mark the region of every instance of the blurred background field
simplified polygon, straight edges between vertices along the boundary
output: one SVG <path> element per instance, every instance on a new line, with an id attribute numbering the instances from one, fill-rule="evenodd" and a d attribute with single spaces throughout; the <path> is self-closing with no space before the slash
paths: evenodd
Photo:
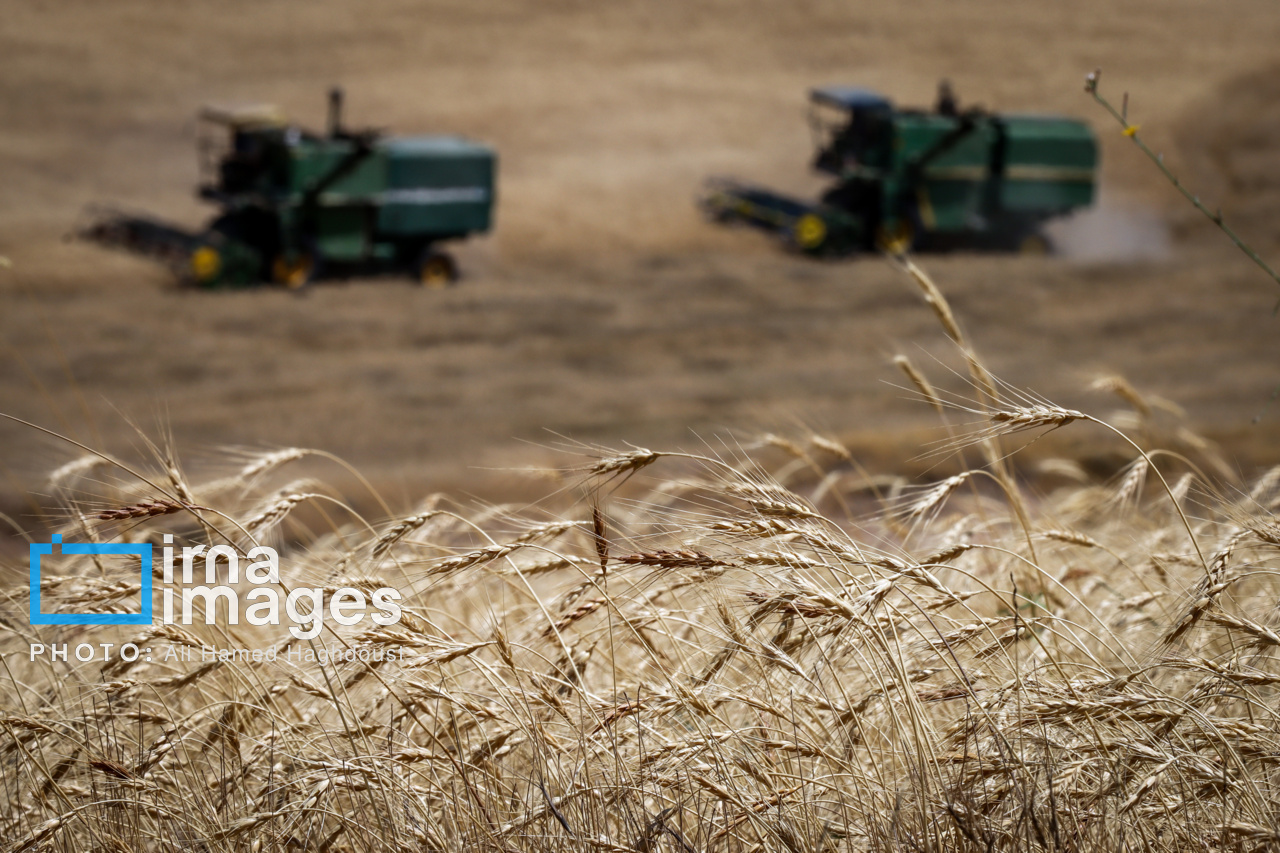
<path id="1" fill-rule="evenodd" d="M 508 476 L 491 470 L 567 460 L 553 450 L 563 440 L 697 448 L 719 437 L 802 427 L 841 436 L 869 466 L 917 442 L 937 421 L 903 389 L 889 356 L 905 350 L 943 386 L 963 390 L 957 358 L 903 277 L 878 258 L 824 264 L 786 255 L 757 234 L 719 230 L 700 220 L 692 200 L 704 177 L 731 173 L 804 195 L 815 191 L 803 103 L 809 86 L 848 82 L 878 89 L 899 103 L 929 105 L 939 78 L 950 78 L 964 102 L 1001 110 L 1076 114 L 1093 122 L 1103 141 L 1103 200 L 1097 212 L 1059 228 L 1063 256 L 1041 259 L 956 254 L 925 259 L 996 376 L 1065 405 L 1107 413 L 1111 399 L 1086 389 L 1098 374 L 1122 373 L 1141 391 L 1170 399 L 1245 472 L 1278 460 L 1276 287 L 1185 208 L 1082 91 L 1084 73 L 1101 66 L 1108 92 L 1131 91 L 1130 115 L 1152 145 L 1265 253 L 1280 249 L 1280 134 L 1274 54 L 1280 10 L 1267 0 L 1245 0 L 1229 8 L 1195 2 L 913 4 L 763 3 L 350 3 L 4 2 L 0 44 L 0 252 L 14 263 L 0 274 L 0 409 L 128 458 L 145 452 L 137 433 L 171 437 L 186 468 L 216 467 L 223 447 L 319 446 L 351 461 L 392 497 L 438 487 L 486 495 Z M 207 293 L 175 289 L 164 269 L 63 240 L 85 203 L 106 200 L 198 226 L 209 213 L 196 202 L 195 111 L 202 102 L 273 102 L 307 125 L 321 126 L 327 86 L 346 87 L 350 122 L 406 133 L 458 132 L 493 143 L 501 154 L 496 233 L 459 248 L 464 283 L 439 293 L 390 279 L 322 284 L 301 296 L 269 290 Z M 25 513 L 24 496 L 73 453 L 27 427 L 1 424 L 4 511 Z"/>

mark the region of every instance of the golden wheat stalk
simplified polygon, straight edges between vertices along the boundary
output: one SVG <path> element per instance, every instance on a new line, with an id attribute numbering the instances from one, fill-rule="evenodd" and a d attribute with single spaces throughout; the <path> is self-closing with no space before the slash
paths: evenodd
<path id="1" fill-rule="evenodd" d="M 211 511 L 210 508 L 167 499 L 146 499 L 130 505 L 111 509 L 99 510 L 84 517 L 101 520 L 120 520 L 146 518 L 171 514 L 184 511 Z"/>

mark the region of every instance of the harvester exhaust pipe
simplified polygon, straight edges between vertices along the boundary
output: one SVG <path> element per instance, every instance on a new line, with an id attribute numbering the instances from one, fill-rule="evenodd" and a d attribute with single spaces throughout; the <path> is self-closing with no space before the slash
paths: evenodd
<path id="1" fill-rule="evenodd" d="M 335 86 L 330 89 L 328 97 L 328 130 L 331 138 L 337 138 L 343 134 L 342 123 L 342 114 L 344 94 L 342 87 Z"/>

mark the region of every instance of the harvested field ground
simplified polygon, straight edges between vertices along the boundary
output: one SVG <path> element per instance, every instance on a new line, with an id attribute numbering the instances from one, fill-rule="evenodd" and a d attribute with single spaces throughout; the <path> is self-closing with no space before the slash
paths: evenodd
<path id="1" fill-rule="evenodd" d="M 352 2 L 202 4 L 142 2 L 6 3 L 0 39 L 0 250 L 14 265 L 0 272 L 0 409 L 126 456 L 143 454 L 137 432 L 171 438 L 188 468 L 215 465 L 220 447 L 318 446 L 345 457 L 395 494 L 429 484 L 490 493 L 491 468 L 567 460 L 539 448 L 574 441 L 696 447 L 717 437 L 806 427 L 845 437 L 874 464 L 936 422 L 926 407 L 910 401 L 888 357 L 906 351 L 941 385 L 963 393 L 958 360 L 908 282 L 877 257 L 829 265 L 787 256 L 756 234 L 718 230 L 699 220 L 691 200 L 706 175 L 737 174 L 805 195 L 815 190 L 802 107 L 807 87 L 827 82 L 863 83 L 905 103 L 928 104 L 938 78 L 949 76 L 963 98 L 995 109 L 1063 112 L 1091 119 L 1104 139 L 1104 205 L 1089 221 L 1065 224 L 1066 256 L 1042 260 L 960 254 L 924 259 L 996 375 L 1067 405 L 1106 410 L 1112 402 L 1085 389 L 1095 375 L 1120 372 L 1142 391 L 1172 399 L 1244 469 L 1279 459 L 1280 407 L 1269 403 L 1280 355 L 1274 284 L 1187 215 L 1169 189 L 1080 89 L 1084 72 L 1101 65 L 1105 92 L 1132 91 L 1132 120 L 1260 246 L 1275 257 L 1280 155 L 1272 49 L 1280 32 L 1280 8 L 1264 0 L 1222 8 L 1204 3 L 918 3 L 908 14 L 881 3 L 380 3 L 375 14 Z M 497 232 L 457 250 L 467 279 L 450 292 L 425 292 L 393 279 L 322 284 L 302 297 L 271 291 L 207 293 L 176 290 L 160 268 L 62 240 L 84 203 L 105 200 L 196 225 L 210 214 L 195 202 L 194 109 L 205 101 L 270 101 L 312 126 L 322 123 L 324 91 L 333 82 L 347 87 L 349 121 L 406 132 L 456 131 L 493 142 L 502 154 Z M 24 427 L 0 425 L 8 508 L 70 454 L 66 448 Z"/>

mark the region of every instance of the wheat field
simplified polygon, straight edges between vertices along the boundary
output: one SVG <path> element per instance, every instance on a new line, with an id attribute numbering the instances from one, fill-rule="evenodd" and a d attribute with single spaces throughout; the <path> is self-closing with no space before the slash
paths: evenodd
<path id="1" fill-rule="evenodd" d="M 706 176 L 730 173 L 812 197 L 804 92 L 829 81 L 874 86 L 905 105 L 928 103 L 945 75 L 975 104 L 1105 119 L 1078 84 L 1100 64 L 1153 144 L 1260 248 L 1276 249 L 1275 4 L 1047 3 L 894 4 L 390 2 L 172 4 L 119 0 L 6 6 L 0 171 L 0 341 L 0 431 L 8 489 L 1 493 L 0 632 L 0 852 L 649 853 L 1280 850 L 1280 638 L 1276 442 L 1272 283 L 1216 253 L 1214 225 L 1166 218 L 1176 197 L 1115 125 L 1102 135 L 1104 199 L 1091 253 L 1065 260 L 937 256 L 926 271 L 906 258 L 817 265 L 699 221 L 691 198 Z M 494 238 L 459 248 L 469 281 L 455 292 L 422 293 L 394 282 L 335 283 L 308 293 L 186 293 L 142 263 L 62 241 L 82 205 L 101 198 L 197 227 L 192 112 L 205 100 L 273 101 L 315 125 L 331 83 L 349 88 L 353 121 L 402 133 L 455 131 L 493 142 L 503 153 L 501 224 Z M 281 590 L 398 590 L 399 622 L 347 626 L 330 617 L 310 640 L 283 626 L 231 625 L 225 607 L 190 625 L 32 627 L 26 555 L 7 541 L 47 542 L 55 534 L 69 541 L 279 551 Z M 44 612 L 111 614 L 135 610 L 144 584 L 125 561 L 64 555 L 39 578 Z M 758 434 L 677 450 L 660 443 L 764 421 Z M 200 464 L 205 446 L 229 443 L 257 448 Z M 551 453 L 530 446 L 550 429 L 573 438 Z"/>
<path id="2" fill-rule="evenodd" d="M 89 540 L 278 547 L 283 587 L 399 589 L 403 615 L 396 625 L 347 627 L 329 621 L 316 639 L 301 642 L 284 629 L 212 624 L 33 629 L 25 624 L 26 590 L 13 584 L 4 612 L 0 830 L 10 851 L 661 851 L 1268 850 L 1280 847 L 1280 621 L 1278 614 L 1280 467 L 1241 483 L 1213 448 L 1180 425 L 1168 404 L 1111 375 L 1098 381 L 1126 410 L 1105 420 L 1003 385 L 985 369 L 939 287 L 913 261 L 897 259 L 970 368 L 960 386 L 899 356 L 904 385 L 940 418 L 937 440 L 921 449 L 940 473 L 928 480 L 868 476 L 840 441 L 819 434 L 770 435 L 701 453 L 578 447 L 578 461 L 552 473 L 542 502 L 483 506 L 438 493 L 369 521 L 324 483 L 290 474 L 312 451 L 294 447 L 246 458 L 232 475 L 190 483 L 163 445 L 146 471 L 89 451 L 51 472 L 49 532 Z M 88 556 L 41 580 L 45 611 L 119 613 L 140 590 L 135 574 Z M 1098 481 L 1068 459 L 1043 461 L 1033 489 L 1017 450 L 1058 429 L 1121 441 L 1132 461 L 1115 479 Z M 133 643 L 149 655 L 83 662 L 28 653 L 30 643 Z M 260 659 L 221 659 L 205 649 L 262 649 Z"/>

